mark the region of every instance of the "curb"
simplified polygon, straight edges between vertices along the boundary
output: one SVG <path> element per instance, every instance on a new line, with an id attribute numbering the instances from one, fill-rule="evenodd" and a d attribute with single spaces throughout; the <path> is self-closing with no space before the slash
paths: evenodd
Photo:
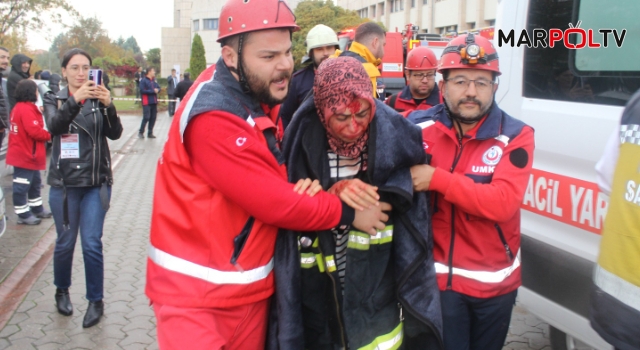
<path id="1" fill-rule="evenodd" d="M 55 224 L 52 224 L 42 237 L 38 240 L 25 256 L 11 272 L 0 285 L 0 331 L 4 328 L 15 312 L 27 294 L 48 265 L 52 259 L 55 245 L 56 235 Z M 133 133 L 123 148 L 123 151 L 116 154 L 112 160 L 112 171 L 115 172 L 119 164 L 133 146 L 137 140 L 136 133 Z"/>

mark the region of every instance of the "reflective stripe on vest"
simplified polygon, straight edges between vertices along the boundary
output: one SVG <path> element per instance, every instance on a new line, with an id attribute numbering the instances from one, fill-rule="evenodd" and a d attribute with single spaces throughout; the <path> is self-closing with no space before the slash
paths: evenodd
<path id="1" fill-rule="evenodd" d="M 335 259 L 333 255 L 332 255 L 325 257 L 325 261 L 326 267 L 328 272 L 332 272 L 336 271 L 336 266 Z"/>
<path id="2" fill-rule="evenodd" d="M 149 258 L 157 265 L 169 270 L 216 284 L 250 284 L 264 279 L 272 272 L 274 265 L 273 257 L 268 264 L 254 269 L 242 272 L 238 271 L 222 271 L 196 264 L 178 257 L 173 256 L 153 246 L 149 246 L 148 251 Z"/>
<path id="3" fill-rule="evenodd" d="M 364 233 L 360 231 L 349 231 L 349 238 L 347 246 L 348 248 L 360 250 L 369 250 L 370 244 L 383 244 L 392 242 L 393 238 L 393 225 L 385 226 L 385 229 L 377 232 L 374 236 Z"/>
<path id="4" fill-rule="evenodd" d="M 313 252 L 308 252 L 310 253 L 301 253 L 301 267 L 304 268 L 311 268 L 317 265 L 317 261 L 315 256 Z"/>
<path id="5" fill-rule="evenodd" d="M 403 323 L 401 322 L 396 328 L 389 333 L 375 338 L 373 342 L 369 344 L 359 348 L 359 350 L 393 350 L 397 349 L 402 345 L 403 337 Z"/>
<path id="6" fill-rule="evenodd" d="M 453 274 L 486 283 L 499 283 L 503 281 L 513 273 L 520 265 L 520 250 L 519 250 L 512 265 L 501 270 L 493 272 L 487 271 L 474 271 L 453 267 Z M 436 273 L 443 274 L 448 274 L 449 270 L 448 266 L 437 262 L 435 264 Z"/>
<path id="7" fill-rule="evenodd" d="M 640 312 L 640 287 L 633 284 L 606 270 L 597 264 L 594 275 L 594 282 L 600 289 L 626 305 Z"/>

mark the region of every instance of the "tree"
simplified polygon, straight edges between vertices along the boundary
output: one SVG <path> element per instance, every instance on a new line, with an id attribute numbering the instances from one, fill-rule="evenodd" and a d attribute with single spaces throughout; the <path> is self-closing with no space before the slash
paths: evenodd
<path id="1" fill-rule="evenodd" d="M 113 45 L 107 34 L 106 30 L 102 28 L 102 24 L 97 18 L 80 18 L 77 23 L 70 28 L 60 39 L 55 39 L 60 60 L 66 51 L 73 48 L 80 48 L 86 51 L 92 57 L 96 57 L 103 56 L 104 49 Z"/>
<path id="2" fill-rule="evenodd" d="M 0 45 L 5 45 L 6 38 L 12 30 L 17 30 L 24 31 L 28 30 L 41 31 L 48 28 L 48 24 L 62 24 L 69 21 L 69 16 L 74 17 L 78 16 L 77 11 L 65 0 L 2 0 L 0 3 Z"/>
<path id="3" fill-rule="evenodd" d="M 190 65 L 189 69 L 193 80 L 195 80 L 200 74 L 200 73 L 206 69 L 206 64 L 205 51 L 203 43 L 201 37 L 197 34 L 195 34 L 193 39 L 191 51 Z"/>
<path id="4" fill-rule="evenodd" d="M 146 55 L 146 59 L 149 66 L 153 66 L 158 74 L 161 72 L 161 52 L 159 48 L 154 48 L 147 51 Z"/>
<path id="5" fill-rule="evenodd" d="M 332 1 L 305 0 L 298 3 L 295 10 L 296 22 L 301 28 L 301 30 L 293 34 L 293 55 L 295 59 L 296 69 L 300 68 L 300 60 L 306 53 L 306 49 L 305 42 L 308 31 L 318 24 L 323 24 L 329 26 L 337 32 L 346 28 L 355 27 L 362 23 L 367 22 L 368 19 L 359 17 L 356 11 L 347 10 L 341 7 L 334 5 Z"/>
<path id="6" fill-rule="evenodd" d="M 138 44 L 136 39 L 132 36 L 128 37 L 121 47 L 126 50 L 132 51 L 135 54 L 141 54 L 142 52 Z"/>
<path id="7" fill-rule="evenodd" d="M 56 73 L 61 74 L 61 63 L 57 55 L 50 51 L 46 51 L 36 55 L 32 60 L 44 69 L 48 70 L 52 73 Z"/>

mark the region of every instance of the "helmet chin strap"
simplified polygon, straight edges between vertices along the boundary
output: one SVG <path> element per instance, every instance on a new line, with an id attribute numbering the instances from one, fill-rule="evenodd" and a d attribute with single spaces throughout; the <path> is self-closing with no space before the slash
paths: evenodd
<path id="1" fill-rule="evenodd" d="M 242 55 L 243 45 L 245 37 L 245 34 L 240 34 L 238 44 L 238 57 L 237 68 L 236 72 L 239 78 L 239 83 L 243 93 L 248 94 L 251 92 L 250 88 L 245 76 L 242 61 Z"/>

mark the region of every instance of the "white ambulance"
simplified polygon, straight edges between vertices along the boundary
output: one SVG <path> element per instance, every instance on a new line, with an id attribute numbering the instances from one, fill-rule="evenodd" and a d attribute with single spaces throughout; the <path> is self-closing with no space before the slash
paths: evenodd
<path id="1" fill-rule="evenodd" d="M 522 267 L 523 285 L 519 292 L 519 300 L 529 311 L 551 325 L 550 336 L 553 349 L 612 349 L 592 328 L 587 318 L 593 270 L 598 256 L 600 233 L 607 207 L 607 197 L 597 189 L 594 166 L 603 153 L 606 142 L 618 124 L 625 103 L 640 86 L 640 22 L 636 19 L 640 11 L 640 0 L 499 0 L 494 43 L 498 51 L 502 73 L 496 97 L 499 106 L 508 113 L 535 128 L 534 168 L 522 206 Z M 608 36 L 608 47 L 569 49 L 559 40 L 551 49 L 548 42 L 539 41 L 537 47 L 528 47 L 523 29 L 531 41 L 535 29 L 548 34 L 551 28 L 563 30 L 579 24 L 580 28 L 593 30 L 593 43 L 603 44 L 602 29 Z M 620 48 L 616 43 L 613 34 L 607 29 L 616 29 L 619 37 L 626 28 L 626 35 Z M 512 29 L 514 34 L 512 42 L 499 41 L 500 30 L 506 38 Z M 575 33 L 568 41 L 569 46 L 581 41 Z"/>

